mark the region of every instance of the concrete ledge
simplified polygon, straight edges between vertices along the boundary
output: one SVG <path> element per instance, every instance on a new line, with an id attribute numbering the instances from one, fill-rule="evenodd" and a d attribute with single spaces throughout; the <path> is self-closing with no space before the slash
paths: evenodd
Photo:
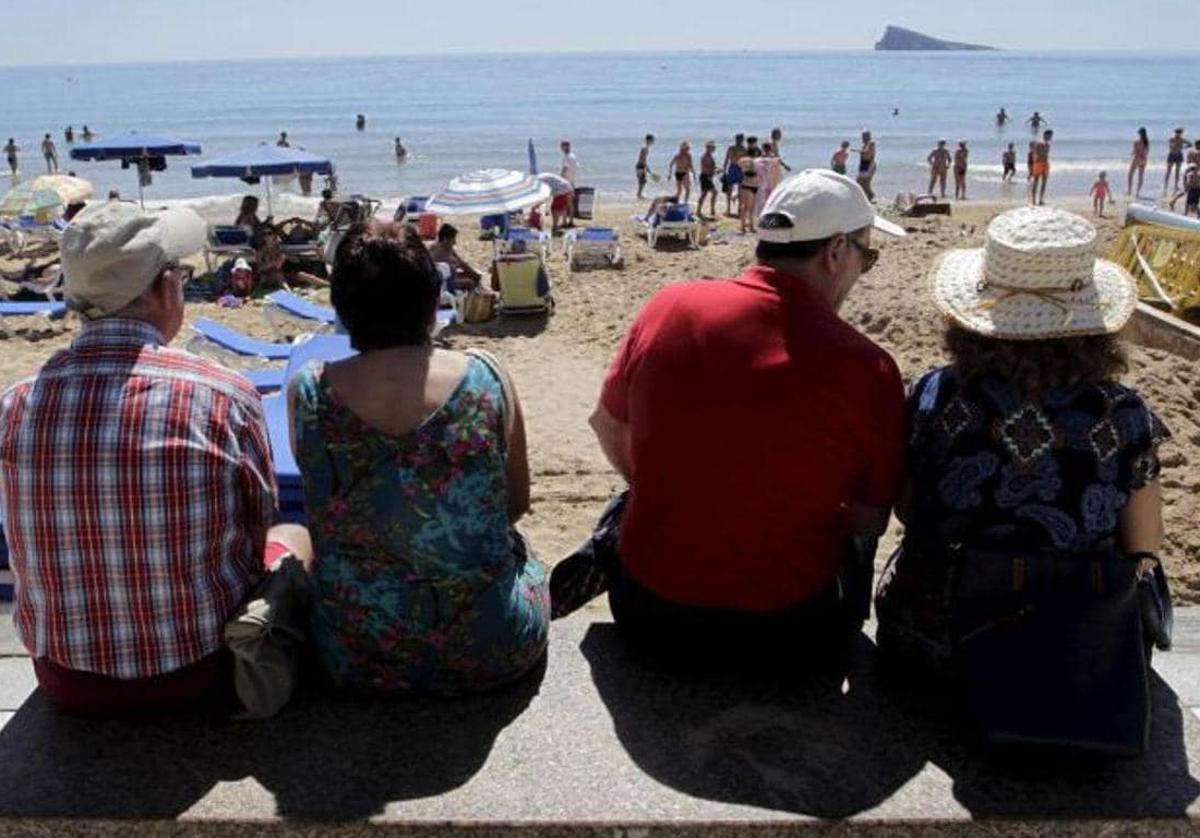
<path id="1" fill-rule="evenodd" d="M 1163 312 L 1143 302 L 1139 302 L 1134 315 L 1127 327 L 1127 336 L 1129 340 L 1140 345 L 1163 350 L 1190 360 L 1200 359 L 1200 328 L 1186 321 Z"/>
<path id="2" fill-rule="evenodd" d="M 97 722 L 60 717 L 36 691 L 0 731 L 0 832 L 35 835 L 426 835 L 786 835 L 871 833 L 906 836 L 1012 833 L 1193 835 L 1200 815 L 1200 719 L 1185 709 L 1165 681 L 1155 678 L 1152 753 L 1142 759 L 1094 764 L 1071 761 L 997 764 L 966 748 L 934 708 L 912 707 L 880 688 L 872 644 L 863 636 L 843 685 L 839 678 L 798 687 L 713 680 L 683 680 L 644 669 L 626 658 L 612 625 L 586 613 L 556 624 L 546 669 L 520 686 L 496 694 L 441 703 L 421 699 L 382 703 L 305 696 L 274 721 L 242 724 L 200 716 Z M 1195 667 L 1196 654 L 1184 648 L 1178 666 Z"/>

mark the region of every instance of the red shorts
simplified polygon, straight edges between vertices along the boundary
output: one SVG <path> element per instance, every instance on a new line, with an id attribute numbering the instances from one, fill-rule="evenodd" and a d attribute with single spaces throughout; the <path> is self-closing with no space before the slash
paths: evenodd
<path id="1" fill-rule="evenodd" d="M 571 194 L 568 193 L 554 197 L 551 203 L 551 211 L 557 213 L 561 213 L 569 211 L 571 204 Z"/>
<path id="2" fill-rule="evenodd" d="M 226 649 L 221 649 L 196 662 L 176 670 L 147 678 L 123 679 L 95 673 L 68 669 L 48 659 L 33 659 L 33 666 L 39 687 L 59 710 L 70 714 L 88 716 L 108 716 L 136 712 L 174 710 L 199 707 L 222 709 L 233 706 L 232 658 Z M 291 549 L 281 542 L 269 541 L 264 548 L 263 565 L 269 572 Z"/>

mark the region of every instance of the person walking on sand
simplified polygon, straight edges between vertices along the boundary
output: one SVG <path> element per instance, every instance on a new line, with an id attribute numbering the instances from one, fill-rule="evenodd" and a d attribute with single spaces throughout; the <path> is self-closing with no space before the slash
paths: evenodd
<path id="1" fill-rule="evenodd" d="M 1127 181 L 1127 195 L 1134 194 L 1139 196 L 1143 185 L 1145 171 L 1149 157 L 1150 143 L 1146 127 L 1140 127 L 1137 132 L 1138 136 L 1133 143 Z M 1137 174 L 1137 189 L 1134 193 L 1133 182 L 1135 170 Z"/>
<path id="2" fill-rule="evenodd" d="M 715 159 L 716 141 L 710 140 L 705 143 L 705 151 L 700 162 L 701 168 L 699 179 L 701 191 L 698 203 L 698 211 L 702 214 L 705 198 L 709 196 L 710 204 L 710 218 L 716 219 L 716 206 L 717 192 L 715 182 L 717 171 L 717 165 Z"/>
<path id="3" fill-rule="evenodd" d="M 18 147 L 15 143 L 15 139 L 10 137 L 3 150 L 10 170 L 10 175 L 15 178 L 18 174 Z"/>
<path id="4" fill-rule="evenodd" d="M 649 154 L 655 141 L 654 134 L 646 134 L 644 140 L 644 144 L 639 150 L 635 167 L 635 172 L 637 184 L 637 199 L 642 200 L 645 186 L 650 173 L 648 159 L 649 161 Z"/>
<path id="5" fill-rule="evenodd" d="M 960 140 L 954 154 L 953 159 L 955 187 L 955 200 L 967 200 L 967 176 L 969 152 L 966 140 Z"/>
<path id="6" fill-rule="evenodd" d="M 734 144 L 728 147 L 722 165 L 722 187 L 726 200 L 726 217 L 739 217 L 741 204 L 739 192 L 742 181 L 742 171 L 740 162 L 747 152 L 744 133 L 737 133 Z M 736 216 L 732 211 L 732 202 L 735 198 L 739 202 L 739 212 Z"/>
<path id="7" fill-rule="evenodd" d="M 291 145 L 286 131 L 281 131 L 278 139 L 276 143 L 278 147 L 288 148 Z"/>
<path id="8" fill-rule="evenodd" d="M 56 148 L 50 134 L 46 133 L 41 144 L 41 149 L 46 162 L 48 173 L 54 173 L 58 171 L 58 162 Z"/>
<path id="9" fill-rule="evenodd" d="M 831 170 L 838 174 L 846 175 L 851 143 L 844 140 L 834 152 L 831 158 L 830 165 Z"/>
<path id="10" fill-rule="evenodd" d="M 945 199 L 947 175 L 952 159 L 945 139 L 939 139 L 935 147 L 926 158 L 931 168 L 929 184 L 927 191 L 931 196 L 934 192 L 935 185 L 939 187 L 941 198 Z"/>
<path id="11" fill-rule="evenodd" d="M 560 170 L 560 176 L 571 184 L 572 190 L 576 189 L 579 167 L 579 161 L 572 149 L 572 143 L 568 140 L 564 140 L 559 144 L 562 155 Z M 565 226 L 573 228 L 576 212 L 575 194 L 573 190 L 568 197 Z"/>
<path id="12" fill-rule="evenodd" d="M 1030 196 L 1031 202 L 1037 205 L 1043 205 L 1050 169 L 1050 150 L 1053 133 L 1052 129 L 1043 132 L 1042 139 L 1033 144 L 1033 162 L 1031 171 L 1032 177 L 1030 184 Z"/>
<path id="13" fill-rule="evenodd" d="M 1174 190 L 1179 191 L 1182 164 L 1184 160 L 1184 151 L 1192 147 L 1192 143 L 1184 138 L 1184 127 L 1177 127 L 1168 141 L 1168 151 L 1166 172 L 1164 178 L 1163 193 L 1166 194 L 1172 177 L 1172 171 L 1174 175 Z"/>
<path id="14" fill-rule="evenodd" d="M 862 145 L 858 151 L 860 156 L 858 173 L 856 179 L 866 195 L 869 201 L 874 201 L 875 197 L 872 187 L 872 182 L 876 172 L 876 163 L 877 147 L 870 130 L 864 130 L 861 135 Z"/>
<path id="15" fill-rule="evenodd" d="M 1096 217 L 1104 218 L 1104 208 L 1106 201 L 1111 201 L 1111 191 L 1107 179 L 1107 175 L 1106 171 L 1100 171 L 1096 180 L 1092 186 L 1090 192 L 1093 202 L 1093 210 Z"/>
<path id="16" fill-rule="evenodd" d="M 1016 172 L 1015 160 L 1016 160 L 1015 144 L 1010 142 L 1005 150 L 1002 154 L 1002 165 L 1003 169 L 1002 182 L 1006 183 L 1010 183 L 1015 176 Z"/>
<path id="17" fill-rule="evenodd" d="M 690 190 L 694 172 L 694 165 L 690 149 L 690 144 L 686 141 L 682 141 L 677 153 L 671 160 L 668 170 L 674 177 L 676 187 L 675 196 L 677 201 L 681 200 L 686 204 L 690 199 Z"/>

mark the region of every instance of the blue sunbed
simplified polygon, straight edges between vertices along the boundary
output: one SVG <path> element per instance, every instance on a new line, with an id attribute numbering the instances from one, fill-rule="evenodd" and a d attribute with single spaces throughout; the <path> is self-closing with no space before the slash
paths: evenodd
<path id="1" fill-rule="evenodd" d="M 16 302 L 3 300 L 0 304 L 0 316 L 32 316 L 45 315 L 51 317 L 62 317 L 67 313 L 67 307 L 64 302 L 52 301 Z"/>
<path id="2" fill-rule="evenodd" d="M 285 374 L 283 369 L 277 368 L 269 368 L 265 369 L 245 370 L 239 372 L 261 393 L 282 389 L 285 381 Z"/>
<path id="3" fill-rule="evenodd" d="M 285 343 L 275 343 L 253 338 L 209 319 L 202 318 L 193 322 L 192 327 L 197 336 L 227 351 L 244 356 L 255 356 L 270 360 L 288 360 L 293 345 Z"/>
<path id="4" fill-rule="evenodd" d="M 266 303 L 297 317 L 332 325 L 336 320 L 336 314 L 332 308 L 314 303 L 296 294 L 285 291 L 277 291 L 265 296 Z"/>

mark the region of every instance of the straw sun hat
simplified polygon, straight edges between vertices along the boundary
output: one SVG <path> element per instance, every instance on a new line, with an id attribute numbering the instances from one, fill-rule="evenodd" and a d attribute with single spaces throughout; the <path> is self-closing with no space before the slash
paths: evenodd
<path id="1" fill-rule="evenodd" d="M 983 336 L 1012 340 L 1037 340 L 1118 332 L 1133 313 L 1137 298 L 1135 281 L 1124 269 L 1111 262 L 1095 258 L 1096 229 L 1086 219 L 1061 210 L 1027 206 L 1001 214 L 989 224 L 983 249 L 949 251 L 940 258 L 931 271 L 931 290 L 936 306 L 958 326 Z"/>

